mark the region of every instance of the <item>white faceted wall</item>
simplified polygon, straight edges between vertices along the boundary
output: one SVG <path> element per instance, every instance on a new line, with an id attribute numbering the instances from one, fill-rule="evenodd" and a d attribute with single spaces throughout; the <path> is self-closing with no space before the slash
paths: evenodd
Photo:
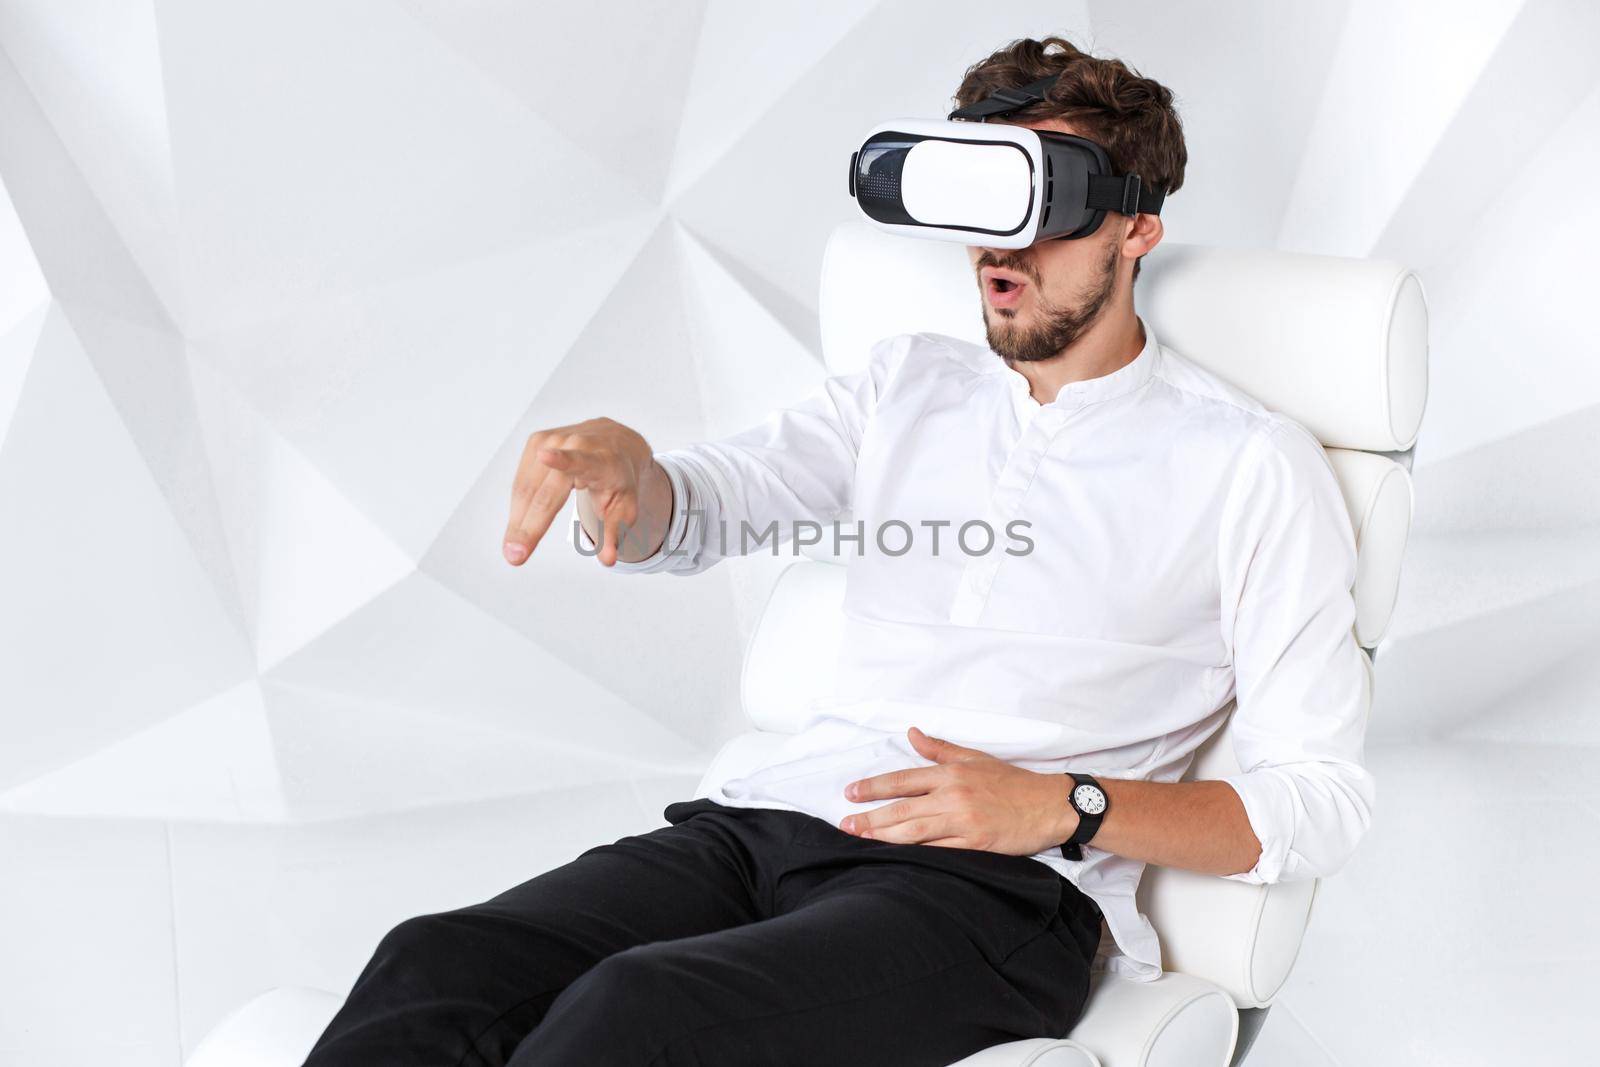
<path id="1" fill-rule="evenodd" d="M 1588 318 L 1600 216 L 1585 184 L 1600 167 L 1600 7 L 1576 0 L 1350 1 L 1342 4 L 863 0 L 781 5 L 712 0 L 552 5 L 498 0 L 0 0 L 0 872 L 0 1064 L 173 1063 L 233 1006 L 272 984 L 345 989 L 382 931 L 404 916 L 478 900 L 615 836 L 653 825 L 739 725 L 739 654 L 782 559 L 739 560 L 692 580 L 614 576 L 573 552 L 558 533 L 520 570 L 499 555 L 511 477 L 529 431 L 601 414 L 635 425 L 660 449 L 742 428 L 820 378 L 817 275 L 828 230 L 851 215 L 844 165 L 859 133 L 891 114 L 943 115 L 965 68 L 1013 38 L 1062 32 L 1173 86 L 1189 133 L 1190 174 L 1164 217 L 1174 240 L 1394 258 L 1421 270 L 1433 315 L 1432 399 L 1417 456 L 1418 522 L 1373 723 L 1376 752 L 1403 771 L 1411 745 L 1600 744 L 1590 649 L 1600 633 L 1600 356 Z M 1339 1018 L 1343 960 L 1323 958 L 1327 981 L 1304 995 L 1305 1046 L 1375 1063 Z M 1381 1032 L 1386 1000 L 1357 1005 Z"/>

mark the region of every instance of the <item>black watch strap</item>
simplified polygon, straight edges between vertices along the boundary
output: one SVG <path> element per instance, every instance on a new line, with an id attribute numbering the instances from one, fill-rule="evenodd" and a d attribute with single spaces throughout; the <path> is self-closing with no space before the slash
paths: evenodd
<path id="1" fill-rule="evenodd" d="M 1081 846 L 1091 841 L 1098 831 L 1109 808 L 1109 797 L 1105 806 L 1098 812 L 1087 811 L 1078 804 L 1076 796 L 1077 788 L 1083 785 L 1093 786 L 1105 798 L 1105 790 L 1095 778 L 1084 773 L 1064 772 L 1073 783 L 1073 787 L 1069 794 L 1069 802 L 1078 815 L 1077 826 L 1069 839 L 1060 846 L 1061 853 L 1066 860 L 1081 861 L 1083 857 Z"/>

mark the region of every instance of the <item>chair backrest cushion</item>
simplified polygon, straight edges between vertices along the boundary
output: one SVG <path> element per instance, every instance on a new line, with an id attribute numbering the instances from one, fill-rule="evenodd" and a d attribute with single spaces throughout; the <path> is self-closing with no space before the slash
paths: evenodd
<path id="1" fill-rule="evenodd" d="M 1145 258 L 1135 297 L 1137 306 L 1163 344 L 1202 365 L 1263 403 L 1301 423 L 1326 446 L 1373 451 L 1402 451 L 1413 446 L 1421 421 L 1427 390 L 1427 314 L 1422 286 L 1414 273 L 1392 262 L 1258 250 L 1213 248 L 1164 243 Z M 862 366 L 873 342 L 896 333 L 934 332 L 985 344 L 980 292 L 964 246 L 895 236 L 856 221 L 836 227 L 825 250 L 819 299 L 824 356 L 831 371 L 841 373 Z"/>
<path id="2" fill-rule="evenodd" d="M 818 561 L 797 563 L 786 568 L 773 588 L 748 645 L 741 678 L 741 698 L 745 714 L 758 729 L 787 733 L 796 732 L 812 704 L 834 694 L 837 651 L 841 633 L 846 566 Z"/>
<path id="3" fill-rule="evenodd" d="M 1327 454 L 1339 484 L 1354 528 L 1357 550 L 1357 572 L 1352 592 L 1356 607 L 1355 636 L 1364 649 L 1376 648 L 1387 632 L 1397 599 L 1402 558 L 1408 537 L 1413 507 L 1413 488 L 1408 470 L 1387 457 L 1365 452 L 1328 447 Z"/>

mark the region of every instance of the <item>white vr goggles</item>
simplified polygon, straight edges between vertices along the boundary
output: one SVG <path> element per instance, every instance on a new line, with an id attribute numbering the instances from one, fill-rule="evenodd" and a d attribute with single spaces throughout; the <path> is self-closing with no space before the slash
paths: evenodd
<path id="1" fill-rule="evenodd" d="M 1159 214 L 1165 191 L 1143 186 L 1137 174 L 1116 175 L 1102 146 L 1078 136 L 986 121 L 1044 99 L 1045 90 L 1059 77 L 1058 73 L 1019 89 L 1003 89 L 949 115 L 947 120 L 900 119 L 875 126 L 850 160 L 850 194 L 866 217 L 879 228 L 903 235 L 998 248 L 1024 248 L 1042 240 L 1083 238 L 1096 232 L 1107 212 Z"/>

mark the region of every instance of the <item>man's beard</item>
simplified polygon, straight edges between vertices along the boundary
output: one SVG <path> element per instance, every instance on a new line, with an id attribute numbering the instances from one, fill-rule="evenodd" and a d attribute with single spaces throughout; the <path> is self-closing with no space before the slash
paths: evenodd
<path id="1" fill-rule="evenodd" d="M 1009 363 L 1042 361 L 1056 356 L 1083 336 L 1093 325 L 1109 302 L 1114 291 L 1119 250 L 1115 242 L 1109 244 L 1098 274 L 1081 290 L 1076 308 L 1057 306 L 1044 300 L 1034 276 L 1035 314 L 1039 321 L 1027 329 L 1017 326 L 1015 314 L 1006 316 L 991 308 L 985 317 L 986 337 L 989 347 Z"/>

